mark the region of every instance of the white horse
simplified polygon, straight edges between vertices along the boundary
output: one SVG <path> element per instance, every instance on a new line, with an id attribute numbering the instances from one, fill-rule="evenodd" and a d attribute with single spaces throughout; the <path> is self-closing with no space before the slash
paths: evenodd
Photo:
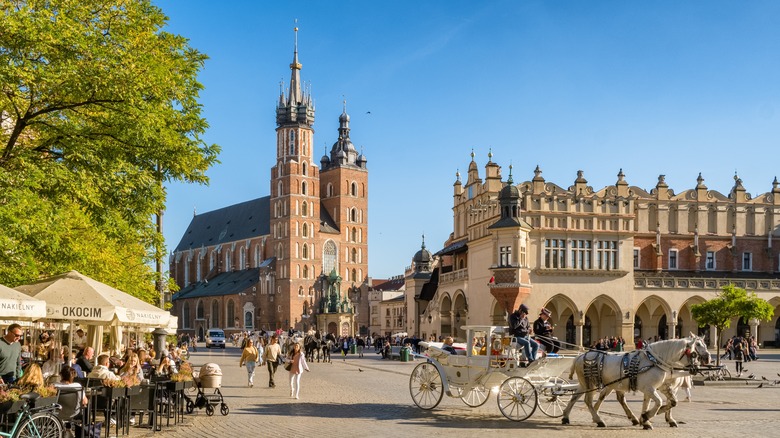
<path id="1" fill-rule="evenodd" d="M 576 401 L 584 394 L 586 403 L 594 421 L 598 427 L 606 427 L 598 413 L 601 403 L 611 391 L 615 391 L 629 419 L 637 420 L 625 403 L 625 393 L 631 391 L 641 391 L 644 395 L 641 423 L 645 429 L 653 429 L 649 420 L 660 412 L 667 413 L 676 402 L 676 396 L 663 386 L 673 375 L 674 371 L 694 367 L 700 363 L 707 364 L 710 360 L 710 354 L 701 338 L 692 335 L 688 338 L 656 342 L 641 350 L 629 354 L 621 353 L 587 352 L 576 359 L 570 374 L 570 379 L 577 373 L 579 387 L 564 411 L 562 422 L 569 425 L 569 415 Z M 670 402 L 662 407 L 662 400 L 657 388 L 662 388 Z M 598 403 L 593 406 L 593 398 L 596 391 L 600 392 Z M 651 399 L 654 407 L 648 409 Z"/>
<path id="2" fill-rule="evenodd" d="M 671 428 L 679 426 L 672 416 L 672 409 L 678 404 L 677 393 L 687 379 L 689 385 L 691 377 L 688 372 L 675 372 L 672 376 L 667 379 L 660 388 L 660 392 L 666 396 L 667 401 L 665 405 L 669 407 L 665 410 L 665 420 Z M 635 415 L 626 402 L 625 393 L 616 390 L 616 398 L 633 425 L 639 425 L 640 422 Z M 597 411 L 602 403 L 612 390 L 605 389 L 600 393 L 599 398 L 594 407 Z M 646 411 L 649 401 L 646 396 L 643 402 L 643 412 Z"/>

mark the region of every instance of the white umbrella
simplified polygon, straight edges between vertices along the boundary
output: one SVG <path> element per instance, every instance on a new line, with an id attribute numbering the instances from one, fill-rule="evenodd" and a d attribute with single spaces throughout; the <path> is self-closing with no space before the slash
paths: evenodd
<path id="1" fill-rule="evenodd" d="M 2 285 L 0 285 L 0 319 L 9 320 L 34 320 L 46 317 L 46 303 L 38 298 L 33 298 L 28 295 Z"/>
<path id="2" fill-rule="evenodd" d="M 47 319 L 83 322 L 89 324 L 100 323 L 106 325 L 113 325 L 166 326 L 171 316 L 169 312 L 160 309 L 135 297 L 74 271 L 27 285 L 20 286 L 16 289 L 46 302 Z"/>

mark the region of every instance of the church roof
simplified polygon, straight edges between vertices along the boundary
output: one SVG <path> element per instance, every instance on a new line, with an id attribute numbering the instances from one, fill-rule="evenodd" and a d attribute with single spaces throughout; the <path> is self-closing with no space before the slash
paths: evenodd
<path id="1" fill-rule="evenodd" d="M 328 212 L 326 207 L 321 203 L 320 210 L 320 232 L 332 234 L 340 234 L 340 232 L 337 225 Z"/>
<path id="2" fill-rule="evenodd" d="M 193 248 L 205 247 L 257 237 L 270 234 L 270 195 L 228 206 L 223 208 L 200 214 L 194 216 L 177 247 L 174 252 L 184 251 Z"/>
<path id="3" fill-rule="evenodd" d="M 206 281 L 194 283 L 180 290 L 173 295 L 172 300 L 175 301 L 179 299 L 233 295 L 257 285 L 259 281 L 261 268 L 251 268 L 245 270 L 222 273 Z"/>

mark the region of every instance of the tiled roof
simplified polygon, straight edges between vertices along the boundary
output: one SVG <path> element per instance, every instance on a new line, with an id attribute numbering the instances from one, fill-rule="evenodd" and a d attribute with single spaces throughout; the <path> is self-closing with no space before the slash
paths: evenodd
<path id="1" fill-rule="evenodd" d="M 405 278 L 395 278 L 390 280 L 385 280 L 378 282 L 373 283 L 372 289 L 376 291 L 392 291 L 399 290 L 405 286 Z"/>
<path id="2" fill-rule="evenodd" d="M 332 234 L 340 234 L 340 232 L 337 225 L 323 204 L 321 204 L 320 209 L 320 232 Z"/>
<path id="3" fill-rule="evenodd" d="M 240 203 L 194 216 L 177 247 L 174 252 L 183 251 L 196 248 L 212 246 L 227 242 L 232 242 L 270 234 L 270 195 L 252 200 Z"/>
<path id="4" fill-rule="evenodd" d="M 175 301 L 179 299 L 218 296 L 231 295 L 236 294 L 256 285 L 259 281 L 261 268 L 252 268 L 244 270 L 222 273 L 210 279 L 191 284 L 187 287 L 180 290 L 173 295 L 172 300 Z"/>

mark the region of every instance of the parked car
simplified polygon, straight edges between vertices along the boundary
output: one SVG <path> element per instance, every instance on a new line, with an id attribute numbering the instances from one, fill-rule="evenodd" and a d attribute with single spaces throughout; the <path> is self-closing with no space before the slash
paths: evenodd
<path id="1" fill-rule="evenodd" d="M 225 343 L 225 332 L 221 329 L 209 329 L 207 333 L 206 340 L 206 347 L 209 348 L 216 347 L 224 349 L 226 344 Z"/>

